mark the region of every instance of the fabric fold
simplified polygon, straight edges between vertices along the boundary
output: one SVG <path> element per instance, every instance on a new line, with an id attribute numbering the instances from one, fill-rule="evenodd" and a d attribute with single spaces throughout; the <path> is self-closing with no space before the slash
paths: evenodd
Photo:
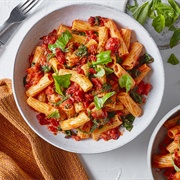
<path id="1" fill-rule="evenodd" d="M 24 176 L 24 179 L 60 179 L 67 180 L 71 179 L 78 180 L 84 180 L 88 179 L 87 174 L 82 164 L 77 155 L 77 154 L 65 151 L 53 146 L 45 141 L 33 132 L 29 126 L 26 123 L 20 114 L 16 106 L 12 92 L 11 81 L 10 79 L 2 79 L 0 82 L 0 122 L 1 120 L 0 129 L 0 133 L 1 137 L 0 144 L 0 164 L 4 164 L 4 167 L 9 164 L 13 167 L 17 167 L 18 173 L 16 172 L 19 176 L 19 178 Z M 0 179 L 12 179 L 10 175 L 15 171 L 11 167 L 11 172 L 7 171 L 0 173 Z M 6 172 L 7 177 L 3 177 Z M 10 163 L 5 163 L 4 159 L 5 160 Z M 0 167 L 0 171 L 2 171 L 1 166 Z"/>

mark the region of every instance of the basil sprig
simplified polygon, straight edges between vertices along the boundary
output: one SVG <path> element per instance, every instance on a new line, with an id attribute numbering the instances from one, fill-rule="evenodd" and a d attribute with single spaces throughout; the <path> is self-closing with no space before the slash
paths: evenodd
<path id="1" fill-rule="evenodd" d="M 126 90 L 127 93 L 131 88 L 132 84 L 132 80 L 131 76 L 127 74 L 123 74 L 119 79 L 119 84 L 121 88 L 125 88 Z"/>
<path id="2" fill-rule="evenodd" d="M 114 91 L 112 92 L 110 92 L 106 94 L 102 97 L 100 99 L 97 95 L 94 97 L 94 101 L 95 105 L 98 110 L 102 108 L 103 107 L 105 102 L 112 96 L 117 92 Z"/>
<path id="3" fill-rule="evenodd" d="M 72 37 L 71 33 L 67 30 L 65 32 L 64 31 L 60 37 L 59 35 L 59 37 L 54 44 L 49 44 L 48 46 L 49 50 L 51 50 L 54 54 L 56 52 L 56 48 L 59 48 L 63 51 L 65 51 L 66 45 L 67 45 L 69 41 Z"/>
<path id="4" fill-rule="evenodd" d="M 64 96 L 63 92 L 62 91 L 62 87 L 67 88 L 68 88 L 70 84 L 70 80 L 71 74 L 68 74 L 64 75 L 53 75 L 53 77 L 55 84 L 55 89 L 57 93 L 63 95 Z"/>
<path id="5" fill-rule="evenodd" d="M 102 65 L 110 63 L 112 60 L 110 54 L 111 56 L 111 52 L 109 49 L 108 51 L 104 51 L 96 55 L 97 58 L 95 62 L 94 60 L 92 63 L 92 65 Z"/>

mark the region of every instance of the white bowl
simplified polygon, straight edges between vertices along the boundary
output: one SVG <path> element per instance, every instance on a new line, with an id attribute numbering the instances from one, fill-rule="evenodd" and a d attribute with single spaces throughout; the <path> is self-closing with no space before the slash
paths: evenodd
<path id="1" fill-rule="evenodd" d="M 159 145 L 160 143 L 167 134 L 167 130 L 166 129 L 163 125 L 168 119 L 177 115 L 180 111 L 180 105 L 178 105 L 168 112 L 160 121 L 157 125 L 152 134 L 149 142 L 148 147 L 147 157 L 148 167 L 150 171 L 151 175 L 153 179 L 159 179 L 163 180 L 167 179 L 163 176 L 163 171 L 157 171 L 157 169 L 153 168 L 152 165 L 152 155 L 158 153 L 159 151 Z"/>
<path id="2" fill-rule="evenodd" d="M 24 38 L 19 48 L 16 58 L 14 66 L 14 71 L 13 88 L 17 105 L 21 114 L 29 126 L 41 137 L 48 142 L 57 147 L 69 151 L 79 153 L 97 153 L 109 151 L 122 146 L 133 140 L 136 137 L 150 124 L 156 114 L 158 110 L 163 96 L 164 88 L 164 70 L 161 56 L 159 50 L 156 45 L 154 41 L 147 31 L 138 23 L 132 18 L 126 14 L 120 11 L 106 6 L 86 3 L 88 4 L 79 4 L 67 6 L 57 10 L 45 16 L 32 27 Z M 125 131 L 123 135 L 117 140 L 111 140 L 107 142 L 102 140 L 98 141 L 89 140 L 81 141 L 77 142 L 71 139 L 65 139 L 62 134 L 54 135 L 48 131 L 46 127 L 40 125 L 36 119 L 34 111 L 27 105 L 26 100 L 25 90 L 23 84 L 23 78 L 26 74 L 26 69 L 29 65 L 28 60 L 27 61 L 29 55 L 38 42 L 40 37 L 47 34 L 53 30 L 53 28 L 57 28 L 60 23 L 70 25 L 74 19 L 82 19 L 87 20 L 91 16 L 98 16 L 107 17 L 113 19 L 118 25 L 123 27 L 127 27 L 131 29 L 135 32 L 137 40 L 143 44 L 146 51 L 154 57 L 155 61 L 151 64 L 152 72 L 149 77 L 149 81 L 154 86 L 148 97 L 147 103 L 143 107 L 143 112 L 145 113 L 134 121 L 134 127 L 131 132 Z"/>

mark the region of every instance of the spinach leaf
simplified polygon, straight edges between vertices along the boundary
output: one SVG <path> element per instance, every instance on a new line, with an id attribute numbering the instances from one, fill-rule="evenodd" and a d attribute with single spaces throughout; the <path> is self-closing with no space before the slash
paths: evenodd
<path id="1" fill-rule="evenodd" d="M 72 37 L 71 33 L 67 30 L 65 32 L 64 31 L 60 37 L 59 35 L 59 37 L 54 44 L 49 44 L 48 46 L 49 50 L 51 50 L 54 54 L 56 52 L 56 48 L 59 48 L 63 51 L 65 51 L 65 48 L 69 41 Z"/>
<path id="2" fill-rule="evenodd" d="M 119 79 L 119 84 L 121 88 L 126 88 L 126 92 L 127 92 L 131 89 L 132 83 L 132 77 L 131 79 L 130 75 L 126 74 L 123 74 Z"/>
<path id="3" fill-rule="evenodd" d="M 102 108 L 105 102 L 112 96 L 117 92 L 112 91 L 114 92 L 110 92 L 106 94 L 101 98 L 100 98 L 96 95 L 94 98 L 94 102 L 96 107 L 98 110 Z"/>
<path id="4" fill-rule="evenodd" d="M 179 61 L 176 56 L 172 53 L 168 59 L 168 61 L 167 62 L 173 65 L 175 65 L 179 64 Z"/>

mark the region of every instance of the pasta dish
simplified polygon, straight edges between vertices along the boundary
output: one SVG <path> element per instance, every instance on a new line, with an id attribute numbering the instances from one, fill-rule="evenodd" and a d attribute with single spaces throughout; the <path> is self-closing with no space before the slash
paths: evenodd
<path id="1" fill-rule="evenodd" d="M 157 168 L 161 170 L 163 170 L 164 177 L 165 177 L 169 180 L 179 180 L 180 178 L 180 126 L 179 124 L 180 120 L 180 116 L 179 114 L 174 117 L 169 118 L 163 125 L 166 129 L 166 134 L 164 138 L 160 144 L 159 145 L 159 149 L 160 151 L 152 156 L 152 164 L 153 168 Z"/>
<path id="2" fill-rule="evenodd" d="M 39 43 L 35 48 L 29 57 L 30 67 L 26 70 L 27 74 L 24 80 L 27 98 L 27 104 L 37 112 L 37 119 L 41 125 L 46 125 L 50 131 L 56 134 L 60 132 L 64 134 L 66 138 L 72 138 L 76 140 L 88 139 L 91 138 L 96 141 L 100 139 L 108 140 L 112 139 L 116 140 L 122 135 L 125 130 L 131 131 L 133 128 L 133 123 L 135 119 L 143 114 L 143 110 L 142 106 L 146 101 L 152 86 L 148 81 L 147 75 L 152 71 L 150 65 L 154 60 L 152 56 L 146 52 L 142 44 L 136 40 L 133 40 L 132 36 L 135 32 L 128 28 L 118 27 L 117 23 L 111 19 L 98 16 L 90 17 L 87 21 L 76 19 L 72 22 L 72 26 L 67 26 L 61 23 L 58 28 L 53 30 L 47 35 L 41 37 Z"/>

